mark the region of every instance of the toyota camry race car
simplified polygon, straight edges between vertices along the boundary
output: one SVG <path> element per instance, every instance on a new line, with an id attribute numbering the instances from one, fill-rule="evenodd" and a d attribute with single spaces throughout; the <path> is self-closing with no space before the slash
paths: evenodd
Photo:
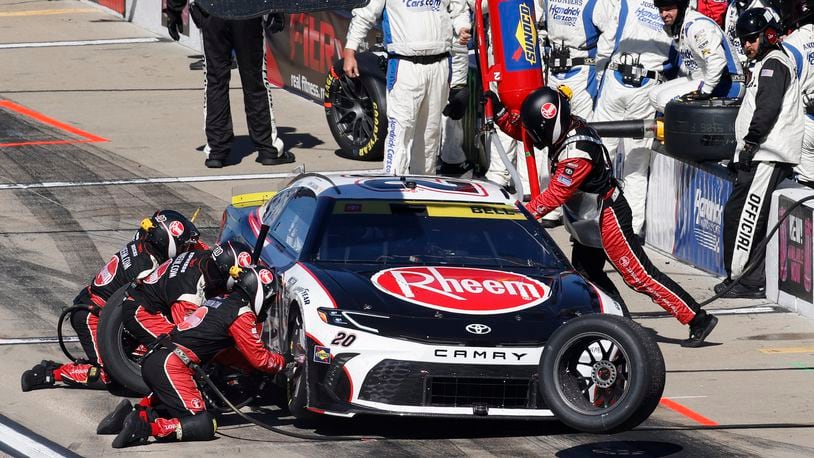
<path id="1" fill-rule="evenodd" d="M 577 430 L 602 432 L 632 428 L 648 417 L 657 406 L 664 386 L 664 362 L 656 343 L 641 327 L 622 316 L 622 308 L 606 294 L 573 271 L 567 259 L 541 226 L 500 188 L 486 182 L 430 177 L 332 176 L 304 174 L 278 192 L 235 196 L 225 211 L 219 241 L 238 240 L 255 246 L 259 235 L 266 234 L 260 258 L 279 272 L 282 285 L 268 322 L 269 343 L 275 350 L 291 354 L 298 365 L 279 382 L 286 387 L 288 408 L 297 417 L 321 414 L 350 417 L 359 414 L 522 418 L 555 416 Z"/>

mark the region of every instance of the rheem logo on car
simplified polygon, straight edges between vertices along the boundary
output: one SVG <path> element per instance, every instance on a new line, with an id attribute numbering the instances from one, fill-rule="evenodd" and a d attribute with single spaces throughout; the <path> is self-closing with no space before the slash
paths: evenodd
<path id="1" fill-rule="evenodd" d="M 509 313 L 529 308 L 541 303 L 550 297 L 550 288 L 541 282 L 517 273 L 485 269 L 450 267 L 426 267 L 420 266 L 388 269 L 376 273 L 371 279 L 374 286 L 385 293 L 405 301 L 429 308 L 463 314 L 481 315 Z"/>

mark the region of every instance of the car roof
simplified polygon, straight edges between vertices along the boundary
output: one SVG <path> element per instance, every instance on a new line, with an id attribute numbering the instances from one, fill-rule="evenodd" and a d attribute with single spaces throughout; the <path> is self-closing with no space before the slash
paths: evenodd
<path id="1" fill-rule="evenodd" d="M 502 188 L 488 181 L 432 176 L 411 175 L 407 176 L 372 175 L 327 175 L 308 173 L 294 178 L 287 187 L 302 187 L 312 190 L 317 197 L 329 197 L 339 199 L 367 199 L 425 201 L 448 201 L 485 203 L 514 205 L 516 200 Z"/>

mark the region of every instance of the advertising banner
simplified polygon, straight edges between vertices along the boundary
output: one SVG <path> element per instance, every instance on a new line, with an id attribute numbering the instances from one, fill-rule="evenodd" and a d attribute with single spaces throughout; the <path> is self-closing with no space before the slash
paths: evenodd
<path id="1" fill-rule="evenodd" d="M 672 255 L 676 237 L 676 218 L 681 162 L 667 156 L 653 153 L 651 159 L 649 186 L 647 196 L 645 221 L 646 225 L 646 244 Z"/>
<path id="2" fill-rule="evenodd" d="M 92 0 L 92 1 L 106 7 L 123 15 L 125 14 L 126 0 Z"/>
<path id="3" fill-rule="evenodd" d="M 723 209 L 732 191 L 732 183 L 727 179 L 686 163 L 682 163 L 678 194 L 679 198 L 675 238 L 674 255 L 678 258 L 687 261 L 697 267 L 720 276 L 726 275 L 723 263 Z"/>
<path id="4" fill-rule="evenodd" d="M 285 87 L 295 93 L 322 104 L 324 95 L 325 80 L 331 66 L 341 58 L 351 17 L 350 11 L 286 14 L 288 21 L 284 30 L 269 37 L 269 52 L 267 52 L 267 77 L 272 84 L 279 87 Z M 375 43 L 379 31 L 375 29 L 368 34 L 368 45 Z"/>
<path id="5" fill-rule="evenodd" d="M 812 239 L 812 214 L 814 213 L 810 207 L 802 206 L 794 209 L 782 224 L 778 231 L 778 243 L 779 257 L 778 274 L 779 290 L 804 300 L 809 303 L 814 302 L 814 294 L 812 294 Z M 781 195 L 779 199 L 778 218 L 782 218 L 796 201 Z"/>

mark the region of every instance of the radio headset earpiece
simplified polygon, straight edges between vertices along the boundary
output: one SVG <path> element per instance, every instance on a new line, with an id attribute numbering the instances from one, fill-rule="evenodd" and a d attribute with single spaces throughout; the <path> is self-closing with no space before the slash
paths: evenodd
<path id="1" fill-rule="evenodd" d="M 779 33 L 774 27 L 768 26 L 765 31 L 765 37 L 768 45 L 773 46 L 777 45 L 780 42 Z"/>

